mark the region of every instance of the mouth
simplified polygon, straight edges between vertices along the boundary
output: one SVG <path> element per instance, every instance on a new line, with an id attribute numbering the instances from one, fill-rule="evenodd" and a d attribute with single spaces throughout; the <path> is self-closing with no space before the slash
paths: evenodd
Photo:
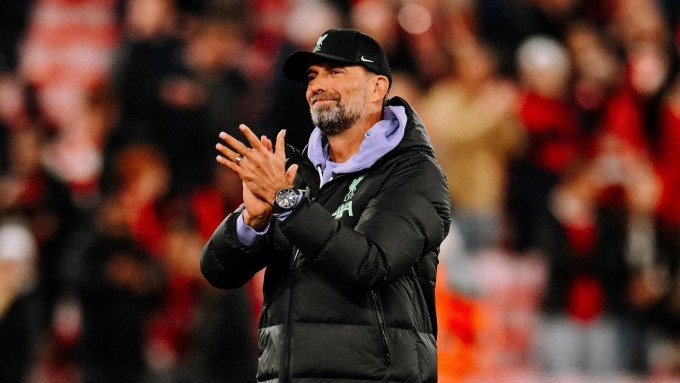
<path id="1" fill-rule="evenodd" d="M 337 103 L 339 100 L 339 98 L 319 95 L 312 97 L 312 104 L 320 104 L 322 105 L 332 103 Z"/>
<path id="2" fill-rule="evenodd" d="M 321 106 L 325 105 L 329 105 L 335 102 L 334 100 L 317 100 L 313 102 L 313 105 L 317 105 Z"/>

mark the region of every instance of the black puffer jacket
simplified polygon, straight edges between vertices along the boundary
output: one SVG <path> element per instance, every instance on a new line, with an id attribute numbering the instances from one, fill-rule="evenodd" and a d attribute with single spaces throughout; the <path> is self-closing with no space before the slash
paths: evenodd
<path id="1" fill-rule="evenodd" d="M 265 267 L 264 303 L 260 319 L 259 342 L 260 350 L 258 380 L 264 382 L 437 382 L 436 319 L 434 305 L 434 286 L 439 247 L 449 229 L 450 219 L 449 193 L 444 175 L 435 160 L 429 139 L 420 119 L 405 101 L 394 97 L 388 104 L 405 106 L 408 119 L 405 134 L 400 144 L 367 170 L 337 177 L 319 188 L 319 174 L 304 153 L 290 151 L 289 158 L 300 165 L 295 187 L 307 189 L 307 197 L 284 223 L 275 220 L 268 232 L 252 247 L 242 247 L 236 235 L 236 219 L 240 210 L 226 218 L 203 249 L 201 256 L 201 270 L 206 279 L 217 288 L 235 288 L 244 284 L 257 272 Z"/>

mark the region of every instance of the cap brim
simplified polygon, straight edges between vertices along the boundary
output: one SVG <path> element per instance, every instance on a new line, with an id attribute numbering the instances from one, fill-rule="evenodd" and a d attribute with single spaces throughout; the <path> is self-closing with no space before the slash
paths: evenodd
<path id="1" fill-rule="evenodd" d="M 291 80 L 299 82 L 307 83 L 309 66 L 314 62 L 329 61 L 357 65 L 362 65 L 356 61 L 332 55 L 305 51 L 297 51 L 288 56 L 283 65 L 283 72 L 285 76 Z"/>

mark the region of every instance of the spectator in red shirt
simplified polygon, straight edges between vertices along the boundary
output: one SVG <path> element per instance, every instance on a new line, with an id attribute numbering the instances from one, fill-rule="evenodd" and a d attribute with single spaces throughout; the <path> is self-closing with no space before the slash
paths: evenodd
<path id="1" fill-rule="evenodd" d="M 567 101 L 568 82 L 570 74 L 570 59 L 565 48 L 556 40 L 543 36 L 534 36 L 523 43 L 517 53 L 517 59 L 520 76 L 520 83 L 523 93 L 520 109 L 520 120 L 526 134 L 526 145 L 524 153 L 511 164 L 508 195 L 508 206 L 511 224 L 514 229 L 512 244 L 516 250 L 526 250 L 532 246 L 529 237 L 536 220 L 535 213 L 546 210 L 549 194 L 558 181 L 560 174 L 579 154 L 582 137 L 575 112 Z"/>

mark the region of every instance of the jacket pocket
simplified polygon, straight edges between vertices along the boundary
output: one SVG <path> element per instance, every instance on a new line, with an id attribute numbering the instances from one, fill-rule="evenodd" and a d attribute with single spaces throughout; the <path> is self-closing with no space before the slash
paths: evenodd
<path id="1" fill-rule="evenodd" d="M 375 314 L 378 331 L 379 339 L 383 354 L 386 364 L 391 364 L 391 354 L 390 352 L 384 313 L 381 300 L 379 295 L 376 291 L 371 291 L 371 302 Z"/>

